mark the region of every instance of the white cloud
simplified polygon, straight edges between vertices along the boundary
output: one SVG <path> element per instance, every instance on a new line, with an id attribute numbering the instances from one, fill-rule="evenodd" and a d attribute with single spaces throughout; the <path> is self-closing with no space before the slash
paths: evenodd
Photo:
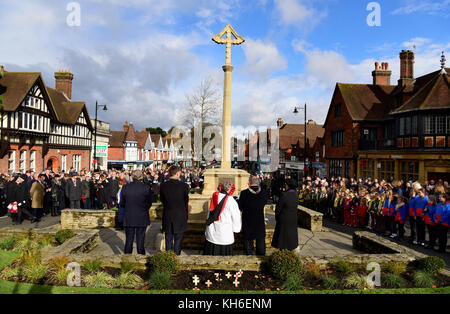
<path id="1" fill-rule="evenodd" d="M 274 43 L 267 41 L 248 39 L 243 47 L 246 58 L 245 70 L 252 76 L 263 78 L 267 77 L 269 75 L 281 70 L 285 70 L 287 67 L 287 61 L 281 54 Z"/>
<path id="2" fill-rule="evenodd" d="M 398 15 L 406 15 L 414 13 L 423 13 L 427 14 L 443 16 L 448 17 L 450 16 L 450 0 L 443 0 L 439 1 L 433 0 L 406 0 L 404 6 L 398 8 L 391 12 L 391 14 Z"/>
<path id="3" fill-rule="evenodd" d="M 311 29 L 315 27 L 321 20 L 327 16 L 327 11 L 320 11 L 314 8 L 310 5 L 311 1 L 299 0 L 275 0 L 274 2 L 280 19 L 280 23 L 285 25 L 305 28 L 306 27 Z"/>

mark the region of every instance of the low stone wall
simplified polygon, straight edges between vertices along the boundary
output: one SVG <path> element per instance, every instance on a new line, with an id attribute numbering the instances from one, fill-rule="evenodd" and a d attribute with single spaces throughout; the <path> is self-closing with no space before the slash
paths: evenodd
<path id="1" fill-rule="evenodd" d="M 213 270 L 236 271 L 242 270 L 243 271 L 262 271 L 265 263 L 268 259 L 268 257 L 246 256 L 213 256 L 194 255 L 190 256 L 183 256 L 179 257 L 179 261 L 180 265 L 183 270 Z"/>
<path id="2" fill-rule="evenodd" d="M 61 212 L 61 229 L 72 229 L 74 230 L 85 229 L 114 228 L 116 224 L 116 212 L 111 210 L 86 210 L 66 209 Z"/>
<path id="3" fill-rule="evenodd" d="M 360 231 L 362 232 L 355 232 L 353 236 L 353 248 L 365 253 L 374 254 L 401 254 L 411 256 L 415 258 L 423 258 L 427 256 L 418 252 L 384 238 L 372 233 L 368 232 Z"/>
<path id="4" fill-rule="evenodd" d="M 163 211 L 163 207 L 162 203 L 154 203 L 150 209 L 150 219 L 153 220 L 161 220 L 162 218 Z"/>
<path id="5" fill-rule="evenodd" d="M 302 206 L 298 206 L 298 226 L 305 229 L 309 230 L 313 232 L 322 232 L 323 230 L 323 214 L 318 212 L 314 211 Z"/>

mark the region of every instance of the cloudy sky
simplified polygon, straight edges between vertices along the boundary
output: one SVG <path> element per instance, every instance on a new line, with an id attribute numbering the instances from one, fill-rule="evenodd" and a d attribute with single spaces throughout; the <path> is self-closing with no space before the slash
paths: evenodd
<path id="1" fill-rule="evenodd" d="M 213 43 L 210 39 L 229 23 L 246 39 L 244 45 L 232 47 L 233 79 L 233 125 L 238 129 L 250 126 L 273 126 L 279 116 L 292 123 L 300 123 L 302 118 L 292 115 L 293 107 L 307 102 L 309 109 L 308 117 L 320 123 L 324 121 L 336 82 L 359 83 L 370 83 L 374 61 L 389 62 L 393 73 L 392 82 L 396 82 L 399 74 L 398 54 L 403 49 L 414 49 L 416 53 L 416 76 L 438 70 L 441 51 L 445 50 L 450 60 L 450 0 L 391 0 L 377 1 L 381 8 L 381 26 L 370 27 L 367 22 L 369 1 L 361 0 L 98 0 L 77 0 L 81 10 L 80 26 L 70 26 L 67 22 L 69 0 L 0 0 L 0 62 L 8 71 L 25 71 L 42 72 L 46 85 L 54 87 L 53 72 L 64 67 L 74 73 L 73 99 L 87 102 L 90 113 L 94 116 L 95 100 L 108 105 L 109 111 L 100 113 L 99 119 L 111 122 L 113 131 L 121 128 L 125 120 L 133 122 L 137 129 L 159 126 L 166 129 L 177 123 L 177 118 L 185 103 L 185 95 L 193 90 L 207 76 L 213 76 L 222 89 L 223 73 L 221 67 L 225 62 L 225 47 Z"/>

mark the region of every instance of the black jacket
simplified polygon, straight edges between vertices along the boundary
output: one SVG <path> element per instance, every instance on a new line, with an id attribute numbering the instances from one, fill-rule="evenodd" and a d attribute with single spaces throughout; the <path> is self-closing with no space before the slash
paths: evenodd
<path id="1" fill-rule="evenodd" d="M 298 215 L 298 210 L 299 200 L 297 192 L 285 192 L 281 194 L 279 202 L 276 207 L 275 215 L 276 219 L 276 225 L 272 242 L 272 247 L 280 249 L 284 249 L 293 250 L 298 247 Z"/>
<path id="2" fill-rule="evenodd" d="M 188 216 L 187 211 L 189 199 L 189 189 L 188 185 L 178 180 L 173 180 L 171 179 L 161 184 L 160 191 L 161 202 L 163 203 L 163 213 L 162 226 L 164 232 L 173 233 L 183 233 L 186 229 Z"/>
<path id="3" fill-rule="evenodd" d="M 252 188 L 255 193 L 253 193 L 248 189 L 241 192 L 238 203 L 239 207 L 242 212 L 242 229 L 243 239 L 247 240 L 264 239 L 266 234 L 265 227 L 264 212 L 264 208 L 267 203 L 268 199 L 268 193 L 266 189 L 261 189 L 259 193 L 255 194 L 257 191 L 257 188 Z"/>
<path id="4" fill-rule="evenodd" d="M 141 182 L 131 182 L 131 183 L 124 185 L 121 191 L 120 204 L 121 207 L 124 208 L 124 216 L 123 227 L 147 227 L 150 223 L 149 211 L 152 205 L 152 192 L 149 186 Z"/>

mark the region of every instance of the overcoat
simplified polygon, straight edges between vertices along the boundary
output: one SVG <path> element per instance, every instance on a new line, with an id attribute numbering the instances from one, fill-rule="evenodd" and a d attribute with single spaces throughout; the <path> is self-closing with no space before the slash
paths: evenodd
<path id="1" fill-rule="evenodd" d="M 268 193 L 266 189 L 260 189 L 258 194 L 257 187 L 249 187 L 253 190 L 247 189 L 241 192 L 238 203 L 239 207 L 242 212 L 242 230 L 243 240 L 249 240 L 264 239 L 266 235 L 264 211 L 264 208 L 267 203 L 268 199 Z"/>
<path id="2" fill-rule="evenodd" d="M 298 208 L 299 202 L 296 190 L 282 193 L 275 212 L 276 224 L 274 234 L 272 241 L 272 247 L 280 249 L 295 250 L 298 246 L 298 231 L 297 227 L 298 221 Z"/>
<path id="3" fill-rule="evenodd" d="M 187 227 L 189 194 L 189 189 L 188 185 L 178 180 L 170 179 L 161 184 L 160 189 L 160 196 L 163 207 L 162 227 L 164 232 L 173 233 L 184 233 Z"/>

